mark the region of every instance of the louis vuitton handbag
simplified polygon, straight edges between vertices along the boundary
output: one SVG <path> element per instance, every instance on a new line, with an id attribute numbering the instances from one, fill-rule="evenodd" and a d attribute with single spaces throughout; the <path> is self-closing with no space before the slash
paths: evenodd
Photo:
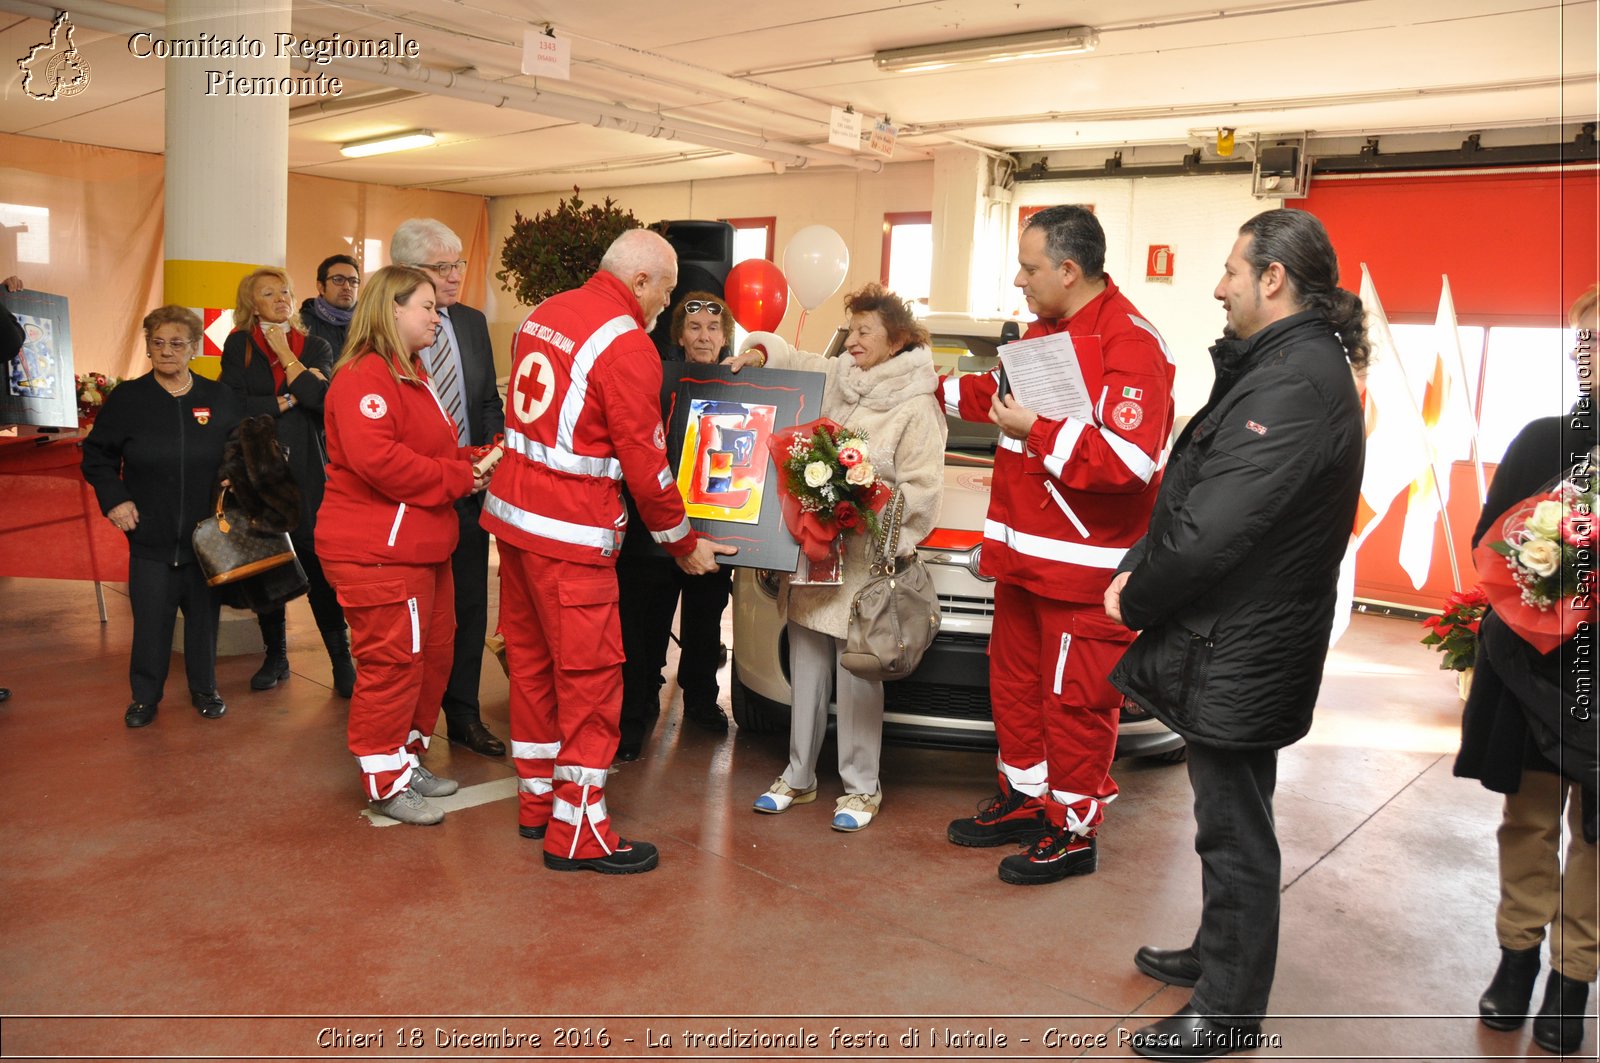
<path id="1" fill-rule="evenodd" d="M 867 680 L 882 681 L 903 678 L 915 670 L 940 629 L 940 612 L 931 576 L 918 556 L 896 557 L 905 500 L 897 487 L 885 509 L 879 552 L 871 563 L 869 578 L 855 596 L 850 607 L 846 645 L 839 662 L 854 675 Z"/>
<path id="2" fill-rule="evenodd" d="M 209 586 L 220 586 L 237 582 L 298 561 L 288 533 L 268 533 L 254 530 L 242 511 L 228 506 L 228 489 L 224 488 L 218 495 L 214 514 L 196 525 L 192 538 L 193 549 Z"/>

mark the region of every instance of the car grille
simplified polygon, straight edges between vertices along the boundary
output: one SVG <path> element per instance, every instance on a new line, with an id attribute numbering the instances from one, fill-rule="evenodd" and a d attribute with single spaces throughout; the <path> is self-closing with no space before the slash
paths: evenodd
<path id="1" fill-rule="evenodd" d="M 988 721 L 993 717 L 987 687 L 957 687 L 940 684 L 927 684 L 908 679 L 884 684 L 885 711 L 944 717 L 955 719 Z"/>
<path id="2" fill-rule="evenodd" d="M 993 598 L 985 596 L 971 596 L 939 594 L 940 611 L 943 616 L 964 618 L 981 617 L 992 617 L 994 613 Z"/>

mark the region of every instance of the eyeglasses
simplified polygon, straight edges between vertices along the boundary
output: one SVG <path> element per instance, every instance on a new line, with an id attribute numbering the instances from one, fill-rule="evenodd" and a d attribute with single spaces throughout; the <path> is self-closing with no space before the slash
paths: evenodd
<path id="1" fill-rule="evenodd" d="M 358 286 L 361 282 L 361 278 L 357 276 L 330 275 L 326 278 L 325 283 L 344 287 L 353 287 Z"/>
<path id="2" fill-rule="evenodd" d="M 464 273 L 467 266 L 467 260 L 463 258 L 453 262 L 422 263 L 417 264 L 417 268 L 434 273 L 441 276 L 447 276 L 453 273 Z"/>
<path id="3" fill-rule="evenodd" d="M 704 310 L 719 316 L 723 313 L 724 308 L 721 304 L 709 301 L 692 300 L 684 303 L 683 306 L 687 314 L 694 314 Z"/>
<path id="4" fill-rule="evenodd" d="M 176 354 L 180 354 L 191 346 L 191 342 L 184 340 L 176 340 L 148 339 L 147 348 L 152 351 L 158 352 L 169 350 Z"/>

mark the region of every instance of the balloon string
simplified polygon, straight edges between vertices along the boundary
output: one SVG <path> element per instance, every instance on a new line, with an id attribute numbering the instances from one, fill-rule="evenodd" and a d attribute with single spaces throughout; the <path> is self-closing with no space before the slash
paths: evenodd
<path id="1" fill-rule="evenodd" d="M 800 336 L 802 331 L 808 314 L 808 310 L 803 308 L 798 320 L 797 324 L 794 344 L 798 349 L 800 341 Z"/>

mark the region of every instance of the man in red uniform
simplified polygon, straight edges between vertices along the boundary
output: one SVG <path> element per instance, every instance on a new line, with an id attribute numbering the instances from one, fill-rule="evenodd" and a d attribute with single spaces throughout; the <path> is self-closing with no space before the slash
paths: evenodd
<path id="1" fill-rule="evenodd" d="M 1015 884 L 1039 884 L 1096 870 L 1096 833 L 1117 788 L 1110 776 L 1121 698 L 1105 679 L 1133 634 L 1107 621 L 1100 603 L 1126 549 L 1144 533 L 1157 492 L 1162 451 L 1172 426 L 1173 361 L 1158 333 L 1104 273 L 1105 235 L 1093 213 L 1077 206 L 1056 206 L 1032 216 L 1020 239 L 1016 283 L 1037 317 L 1024 339 L 1062 333 L 1069 336 L 1093 407 L 1093 418 L 1045 419 L 999 391 L 999 373 L 945 379 L 943 389 L 947 411 L 969 420 L 992 420 L 1000 430 L 980 571 L 997 580 L 990 652 L 991 697 L 999 745 L 999 793 L 973 817 L 951 822 L 948 840 L 974 848 L 1031 842 L 1029 850 L 1001 860 L 1000 879 Z"/>
<path id="2" fill-rule="evenodd" d="M 603 786 L 618 743 L 623 656 L 614 563 L 628 522 L 619 482 L 624 481 L 650 534 L 693 576 L 715 570 L 715 554 L 736 552 L 698 536 L 689 523 L 667 459 L 660 409 L 661 361 L 648 335 L 677 281 L 676 255 L 669 243 L 648 230 L 629 230 L 611 244 L 596 274 L 581 287 L 542 302 L 521 326 L 514 341 L 506 427 L 506 458 L 497 469 L 481 522 L 500 541 L 501 621 L 509 668 L 512 753 L 519 777 L 519 828 L 524 837 L 543 840 L 547 868 L 621 874 L 649 871 L 659 862 L 655 845 L 620 838 L 611 826 Z"/>

